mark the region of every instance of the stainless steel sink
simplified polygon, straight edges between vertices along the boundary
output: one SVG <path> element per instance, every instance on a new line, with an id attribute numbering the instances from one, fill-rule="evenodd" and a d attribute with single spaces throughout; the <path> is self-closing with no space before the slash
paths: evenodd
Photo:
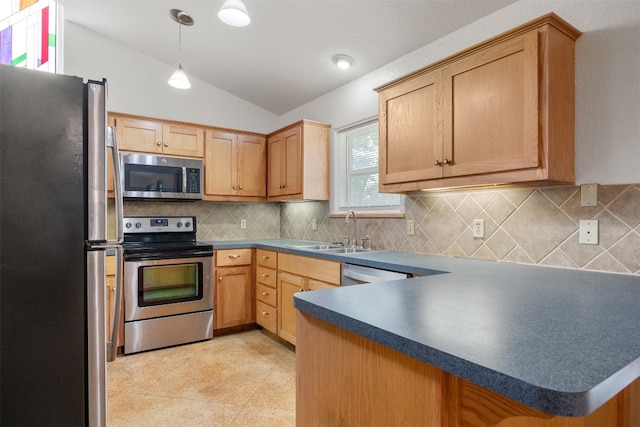
<path id="1" fill-rule="evenodd" d="M 370 249 L 357 248 L 349 247 L 342 247 L 338 248 L 333 248 L 320 250 L 323 252 L 327 252 L 343 254 L 357 253 L 368 252 L 372 252 L 372 250 Z"/>
<path id="2" fill-rule="evenodd" d="M 302 244 L 304 245 L 289 245 L 290 248 L 298 249 L 303 250 L 328 250 L 336 247 L 329 244 L 316 244 L 308 245 Z"/>

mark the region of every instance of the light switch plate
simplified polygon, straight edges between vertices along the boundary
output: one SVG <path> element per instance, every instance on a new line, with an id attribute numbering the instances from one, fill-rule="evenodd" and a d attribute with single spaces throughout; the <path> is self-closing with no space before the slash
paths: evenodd
<path id="1" fill-rule="evenodd" d="M 312 218 L 311 223 L 312 229 L 313 231 L 317 231 L 318 228 L 317 223 L 317 218 L 313 217 L 315 218 Z"/>
<path id="2" fill-rule="evenodd" d="M 597 206 L 597 184 L 582 184 L 581 187 L 581 206 L 586 207 L 593 206 Z"/>
<path id="3" fill-rule="evenodd" d="M 598 244 L 598 220 L 580 220 L 579 241 L 580 244 L 589 244 L 593 245 Z"/>

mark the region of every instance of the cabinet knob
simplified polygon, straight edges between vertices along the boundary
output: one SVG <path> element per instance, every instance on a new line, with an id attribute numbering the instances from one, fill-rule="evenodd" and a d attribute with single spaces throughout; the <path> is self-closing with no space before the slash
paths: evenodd
<path id="1" fill-rule="evenodd" d="M 238 186 L 237 185 L 233 185 L 233 187 L 232 187 L 234 190 L 238 188 Z"/>
<path id="2" fill-rule="evenodd" d="M 444 165 L 453 165 L 453 161 L 446 159 L 444 159 Z"/>
<path id="3" fill-rule="evenodd" d="M 284 184 L 280 184 L 279 187 L 280 188 L 285 188 L 285 185 Z"/>
<path id="4" fill-rule="evenodd" d="M 242 190 L 243 188 L 242 184 L 241 186 L 240 184 L 239 189 Z"/>
<path id="5" fill-rule="evenodd" d="M 156 144 L 157 146 L 161 146 L 163 144 L 159 141 L 157 141 Z"/>
<path id="6" fill-rule="evenodd" d="M 434 161 L 434 166 L 440 166 L 441 164 L 441 162 L 437 160 Z"/>
<path id="7" fill-rule="evenodd" d="M 164 146 L 167 147 L 170 145 L 167 143 L 165 143 Z"/>
<path id="8" fill-rule="evenodd" d="M 270 274 L 264 273 L 263 272 L 262 277 L 267 278 L 270 276 L 268 275 Z"/>
<path id="9" fill-rule="evenodd" d="M 218 280 L 221 281 L 223 280 L 223 278 L 221 275 Z"/>
<path id="10" fill-rule="evenodd" d="M 270 292 L 265 291 L 264 291 L 261 293 L 265 296 L 271 295 L 268 293 Z"/>
<path id="11" fill-rule="evenodd" d="M 269 315 L 269 312 L 263 311 L 262 311 L 262 315 L 267 316 Z"/>

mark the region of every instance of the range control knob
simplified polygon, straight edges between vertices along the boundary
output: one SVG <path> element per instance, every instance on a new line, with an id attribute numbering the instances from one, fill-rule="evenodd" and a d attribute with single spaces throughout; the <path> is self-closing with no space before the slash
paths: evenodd
<path id="1" fill-rule="evenodd" d="M 191 227 L 191 223 L 190 222 L 186 222 L 185 225 L 185 227 L 189 228 Z"/>
<path id="2" fill-rule="evenodd" d="M 177 222 L 176 226 L 178 227 L 176 228 L 181 228 L 182 226 L 182 222 Z"/>
<path id="3" fill-rule="evenodd" d="M 125 225 L 125 228 L 129 229 L 130 227 L 131 229 L 132 224 L 129 222 L 128 221 Z"/>
<path id="4" fill-rule="evenodd" d="M 138 221 L 135 225 L 135 229 L 136 228 L 138 229 L 142 227 L 142 224 L 139 222 Z"/>

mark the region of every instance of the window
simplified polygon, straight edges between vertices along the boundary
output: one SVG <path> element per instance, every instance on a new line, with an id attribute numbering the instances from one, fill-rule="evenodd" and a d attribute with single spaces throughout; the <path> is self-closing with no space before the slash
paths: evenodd
<path id="1" fill-rule="evenodd" d="M 41 70 L 56 73 L 57 4 L 54 0 L 0 0 L 0 63 L 15 66 Z"/>
<path id="2" fill-rule="evenodd" d="M 348 210 L 353 209 L 360 213 L 375 215 L 404 214 L 404 196 L 396 194 L 382 194 L 378 192 L 378 119 L 363 122 L 337 131 L 338 135 L 332 157 L 333 171 L 331 209 L 331 214 L 346 214 Z"/>

